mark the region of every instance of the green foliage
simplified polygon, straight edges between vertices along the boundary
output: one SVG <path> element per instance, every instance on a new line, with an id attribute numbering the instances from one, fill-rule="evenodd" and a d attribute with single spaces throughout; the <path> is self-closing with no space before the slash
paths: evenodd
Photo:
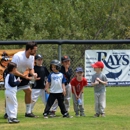
<path id="1" fill-rule="evenodd" d="M 43 0 L 10 0 L 12 1 L 4 0 L 0 0 L 0 36 L 1 40 L 29 40 L 58 39 L 67 40 L 65 39 L 76 40 L 85 40 L 104 39 L 102 40 L 109 39 L 125 39 L 130 38 L 130 12 L 129 10 L 130 4 L 129 0 L 114 0 L 116 1 L 110 0 Z M 84 53 L 86 49 L 126 49 L 130 48 L 130 45 L 124 44 L 120 45 L 116 44 L 106 45 L 100 44 L 102 45 L 91 44 L 87 45 L 83 44 L 79 45 L 69 44 L 62 45 L 62 55 L 69 55 L 72 61 L 72 67 L 74 68 L 77 66 L 84 66 Z M 45 60 L 45 64 L 49 66 L 50 61 L 53 59 L 58 59 L 58 45 L 52 45 L 48 44 L 40 45 L 38 51 L 38 52 L 44 56 Z M 25 46 L 18 45 L 20 46 L 13 45 L 8 46 L 0 46 L 4 49 L 22 48 Z"/>
<path id="2" fill-rule="evenodd" d="M 25 39 L 23 40 L 57 39 L 123 39 L 127 38 L 127 30 L 129 26 L 130 20 L 130 12 L 129 10 L 130 4 L 129 0 L 122 0 L 124 1 L 118 0 L 115 1 L 111 0 L 82 0 L 36 0 L 10 0 L 12 1 L 4 0 L 0 0 L 0 18 L 1 16 L 0 25 L 0 34 L 1 40 L 20 40 Z"/>

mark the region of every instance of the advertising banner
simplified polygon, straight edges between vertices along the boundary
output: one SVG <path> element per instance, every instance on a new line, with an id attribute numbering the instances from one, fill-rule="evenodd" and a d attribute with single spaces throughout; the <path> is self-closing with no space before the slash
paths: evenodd
<path id="1" fill-rule="evenodd" d="M 86 50 L 85 53 L 85 76 L 88 81 L 88 85 L 91 86 L 91 80 L 92 76 L 95 72 L 91 65 L 92 64 L 98 61 L 102 61 L 104 64 L 104 68 L 102 72 L 105 74 L 108 80 L 108 86 L 129 86 L 130 84 L 130 50 Z"/>

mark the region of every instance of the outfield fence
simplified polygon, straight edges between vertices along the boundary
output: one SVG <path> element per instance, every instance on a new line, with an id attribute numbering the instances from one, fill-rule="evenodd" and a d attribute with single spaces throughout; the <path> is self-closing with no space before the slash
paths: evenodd
<path id="1" fill-rule="evenodd" d="M 43 55 L 44 62 L 44 66 L 45 64 L 48 69 L 49 69 L 50 63 L 50 61 L 54 59 L 58 59 L 60 60 L 62 55 L 67 55 L 70 57 L 71 61 L 71 66 L 74 71 L 77 66 L 82 66 L 84 69 L 85 57 L 85 50 L 92 50 L 97 49 L 95 50 L 101 49 L 99 50 L 114 49 L 130 49 L 130 39 L 126 40 L 33 40 L 38 43 L 38 52 L 36 52 Z M 24 47 L 27 42 L 30 42 L 28 41 L 0 41 L 0 47 L 2 50 L 5 49 L 22 49 L 26 48 Z M 0 82 L 0 88 L 3 88 L 3 82 Z M 74 72 L 73 75 L 74 77 Z"/>

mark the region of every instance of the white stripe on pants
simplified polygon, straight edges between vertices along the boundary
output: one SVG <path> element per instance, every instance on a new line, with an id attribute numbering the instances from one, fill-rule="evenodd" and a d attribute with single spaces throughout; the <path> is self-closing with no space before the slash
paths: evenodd
<path id="1" fill-rule="evenodd" d="M 10 92 L 9 90 L 5 90 L 6 104 L 6 111 L 9 119 L 10 118 L 17 118 L 17 113 L 18 105 L 17 101 L 16 94 L 15 92 Z"/>
<path id="2" fill-rule="evenodd" d="M 94 93 L 95 97 L 95 109 L 96 113 L 101 114 L 101 113 L 105 113 L 104 108 L 105 110 L 106 104 L 106 92 L 102 93 Z"/>

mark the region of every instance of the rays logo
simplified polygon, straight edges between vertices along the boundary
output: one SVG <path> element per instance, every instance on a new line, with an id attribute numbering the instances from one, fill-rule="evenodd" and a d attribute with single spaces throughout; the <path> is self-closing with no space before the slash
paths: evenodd
<path id="1" fill-rule="evenodd" d="M 106 52 L 97 52 L 98 56 L 98 61 L 103 61 L 104 65 L 110 70 L 113 70 L 122 67 L 120 66 L 125 66 L 129 65 L 129 55 L 128 55 L 123 52 L 121 53 L 113 52 L 111 56 L 110 54 L 109 57 Z M 107 78 L 115 79 L 115 80 L 119 78 L 119 77 L 122 73 L 122 68 L 120 71 L 115 73 L 113 72 L 111 72 L 109 71 L 106 75 Z"/>

